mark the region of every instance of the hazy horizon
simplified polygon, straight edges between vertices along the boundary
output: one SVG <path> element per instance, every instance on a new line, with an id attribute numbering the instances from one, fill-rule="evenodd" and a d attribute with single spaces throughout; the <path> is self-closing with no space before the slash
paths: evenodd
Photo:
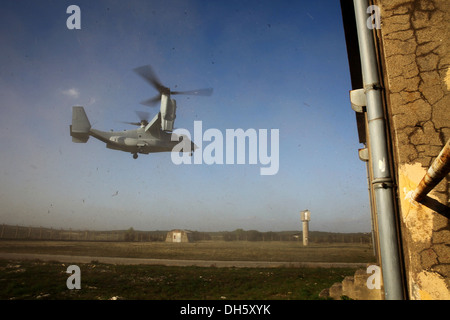
<path id="1" fill-rule="evenodd" d="M 245 229 L 239 228 L 231 230 L 202 230 L 182 229 L 178 228 L 162 230 L 160 229 L 148 230 L 136 229 L 132 227 L 128 228 L 120 229 L 92 229 L 86 228 L 82 229 L 64 228 L 55 228 L 43 226 L 21 225 L 16 225 L 0 224 L 0 226 L 3 225 L 13 228 L 16 227 L 23 228 L 44 229 L 48 230 L 48 229 L 56 231 L 62 230 L 63 231 L 82 232 L 86 231 L 91 232 L 126 232 L 131 229 L 135 232 L 169 232 L 175 230 L 181 230 L 193 232 L 208 233 L 231 233 L 236 231 L 241 230 L 245 232 L 252 231 L 256 231 L 262 233 L 267 233 L 271 232 L 276 233 L 301 233 L 304 231 L 302 229 L 294 230 L 296 229 L 288 230 L 280 230 L 276 231 L 270 230 L 263 231 L 255 229 Z M 372 232 L 370 231 L 340 232 L 329 231 L 319 230 L 313 230 L 309 229 L 308 232 L 316 233 L 324 233 L 347 234 L 369 234 Z"/>

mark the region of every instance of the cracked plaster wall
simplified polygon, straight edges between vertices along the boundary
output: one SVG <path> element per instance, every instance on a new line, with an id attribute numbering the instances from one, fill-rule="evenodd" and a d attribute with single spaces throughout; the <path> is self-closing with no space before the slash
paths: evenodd
<path id="1" fill-rule="evenodd" d="M 391 132 L 399 199 L 402 241 L 405 263 L 408 292 L 411 299 L 450 299 L 450 225 L 448 217 L 439 212 L 449 206 L 449 175 L 428 194 L 434 206 L 413 202 L 409 197 L 418 184 L 437 155 L 450 137 L 450 0 L 379 0 L 373 2 L 381 9 L 381 29 L 377 30 L 383 68 L 383 78 L 386 95 L 389 127 Z"/>

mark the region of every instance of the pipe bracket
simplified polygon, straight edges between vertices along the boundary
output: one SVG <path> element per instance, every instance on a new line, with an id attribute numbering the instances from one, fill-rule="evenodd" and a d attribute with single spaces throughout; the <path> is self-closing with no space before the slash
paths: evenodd
<path id="1" fill-rule="evenodd" d="M 377 83 L 365 84 L 364 87 L 364 91 L 365 93 L 370 90 L 381 90 L 382 88 L 382 87 L 379 82 L 375 82 Z"/>
<path id="2" fill-rule="evenodd" d="M 370 157 L 369 152 L 367 147 L 365 148 L 359 149 L 358 152 L 359 158 L 361 161 L 368 162 Z"/>
<path id="3" fill-rule="evenodd" d="M 390 189 L 394 188 L 394 184 L 391 178 L 377 178 L 372 181 L 373 188 L 376 189 L 386 189 L 390 188 Z"/>
<path id="4" fill-rule="evenodd" d="M 365 91 L 364 89 L 356 89 L 350 91 L 350 100 L 352 109 L 356 112 L 361 113 L 365 111 L 364 108 L 367 105 Z"/>

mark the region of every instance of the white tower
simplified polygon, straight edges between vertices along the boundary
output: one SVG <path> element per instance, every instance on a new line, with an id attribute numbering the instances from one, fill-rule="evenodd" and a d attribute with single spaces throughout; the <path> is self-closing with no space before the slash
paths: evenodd
<path id="1" fill-rule="evenodd" d="M 304 210 L 302 211 L 301 212 L 301 219 L 303 223 L 303 244 L 304 246 L 308 246 L 308 230 L 309 226 L 308 226 L 310 219 L 311 214 L 309 210 Z"/>

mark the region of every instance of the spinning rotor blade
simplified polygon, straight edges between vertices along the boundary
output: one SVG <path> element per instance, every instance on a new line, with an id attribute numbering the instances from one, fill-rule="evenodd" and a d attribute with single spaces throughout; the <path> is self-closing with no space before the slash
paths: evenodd
<path id="1" fill-rule="evenodd" d="M 204 96 L 208 96 L 212 95 L 214 89 L 210 88 L 204 88 L 206 89 L 201 89 L 189 91 L 170 91 L 171 96 L 172 95 L 189 95 Z M 154 97 L 144 101 L 140 102 L 142 105 L 153 107 L 157 106 L 158 103 L 161 99 L 161 95 L 158 95 Z"/>
<path id="2" fill-rule="evenodd" d="M 147 66 L 143 66 L 133 69 L 138 74 L 145 80 L 153 86 L 159 93 L 159 95 L 149 99 L 141 102 L 141 104 L 152 107 L 158 105 L 156 104 L 160 101 L 163 94 L 168 96 L 173 95 L 187 95 L 206 96 L 210 96 L 213 92 L 213 88 L 206 88 L 194 90 L 186 91 L 171 91 L 170 88 L 164 86 L 158 78 L 150 65 L 145 65 Z"/>
<path id="3" fill-rule="evenodd" d="M 133 70 L 137 73 L 144 79 L 148 82 L 161 94 L 170 92 L 170 89 L 162 85 L 160 81 L 157 77 L 150 65 L 145 65 L 147 66 L 138 67 Z"/>
<path id="4" fill-rule="evenodd" d="M 150 119 L 150 114 L 148 112 L 142 111 L 135 111 L 135 112 L 140 120 L 143 121 L 144 121 L 144 120 L 148 122 L 149 117 Z"/>
<path id="5" fill-rule="evenodd" d="M 174 95 L 193 95 L 204 96 L 208 96 L 212 95 L 213 91 L 213 89 L 211 88 L 205 88 L 203 89 L 194 90 L 188 91 L 171 91 L 171 94 Z"/>
<path id="6" fill-rule="evenodd" d="M 135 111 L 135 112 L 140 120 L 140 122 L 129 122 L 121 121 L 120 123 L 128 124 L 138 126 L 142 126 L 142 125 L 146 126 L 148 124 L 148 120 L 150 116 L 151 115 L 147 112 L 143 111 Z"/>
<path id="7" fill-rule="evenodd" d="M 120 123 L 128 124 L 136 126 L 141 126 L 141 122 L 130 122 L 120 121 Z"/>
<path id="8" fill-rule="evenodd" d="M 157 104 L 161 99 L 161 95 L 158 95 L 153 98 L 140 102 L 143 105 L 149 106 L 151 107 L 155 107 Z"/>

